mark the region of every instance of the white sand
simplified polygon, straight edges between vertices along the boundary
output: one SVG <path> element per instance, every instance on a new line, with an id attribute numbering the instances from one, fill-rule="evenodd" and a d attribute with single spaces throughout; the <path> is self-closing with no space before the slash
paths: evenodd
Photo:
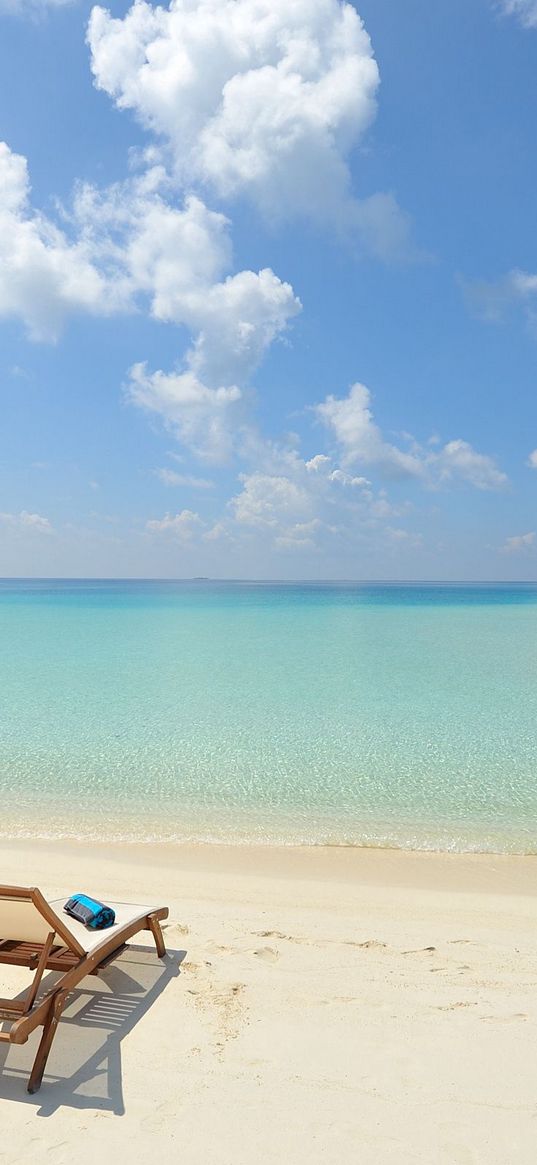
<path id="1" fill-rule="evenodd" d="M 24 1089 L 36 1042 L 0 1052 L 0 1160 L 12 1162 L 178 1162 L 241 1165 L 276 1162 L 459 1165 L 534 1165 L 537 1158 L 537 859 L 417 855 L 355 850 L 264 850 L 213 848 L 121 847 L 112 858 L 94 847 L 3 842 L 1 881 L 39 886 L 52 897 L 83 889 L 104 897 L 169 902 L 171 919 L 165 933 L 171 955 L 164 966 L 155 959 L 148 936 L 106 972 L 106 981 L 90 979 L 76 992 L 54 1044 L 41 1091 L 31 1098 Z M 22 972 L 0 967 L 1 995 L 23 986 Z"/>

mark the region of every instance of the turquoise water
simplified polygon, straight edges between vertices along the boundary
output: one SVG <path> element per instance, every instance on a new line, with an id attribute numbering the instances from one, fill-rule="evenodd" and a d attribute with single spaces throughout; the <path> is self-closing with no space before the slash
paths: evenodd
<path id="1" fill-rule="evenodd" d="M 393 585 L 2 581 L 0 585 L 0 835 L 19 836 L 388 845 L 416 848 L 537 852 L 537 585 Z"/>

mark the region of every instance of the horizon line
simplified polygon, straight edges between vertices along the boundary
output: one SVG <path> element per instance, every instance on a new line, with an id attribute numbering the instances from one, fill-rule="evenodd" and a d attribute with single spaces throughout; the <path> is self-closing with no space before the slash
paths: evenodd
<path id="1" fill-rule="evenodd" d="M 197 582 L 210 583 L 283 584 L 287 585 L 308 584 L 312 585 L 319 584 L 388 585 L 520 585 L 528 586 L 537 585 L 537 579 L 532 579 L 426 578 L 355 578 L 351 577 L 339 578 L 294 578 L 266 577 L 262 578 L 227 576 L 140 576 L 74 575 L 46 576 L 36 575 L 22 576 L 0 575 L 0 582 L 75 582 L 176 583 Z"/>

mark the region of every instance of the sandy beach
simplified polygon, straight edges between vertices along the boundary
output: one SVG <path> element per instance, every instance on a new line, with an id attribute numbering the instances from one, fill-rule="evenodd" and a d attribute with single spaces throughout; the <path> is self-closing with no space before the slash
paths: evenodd
<path id="1" fill-rule="evenodd" d="M 170 904 L 170 918 L 165 933 L 169 956 L 159 965 L 147 935 L 98 979 L 88 979 L 73 996 L 53 1048 L 41 1091 L 32 1098 L 24 1089 L 35 1041 L 1 1054 L 2 1159 L 14 1162 L 122 1160 L 181 1159 L 225 1165 L 282 1161 L 387 1163 L 531 1165 L 537 1146 L 535 1068 L 537 1061 L 537 861 L 532 858 L 417 854 L 375 850 L 125 846 L 109 851 L 67 843 L 3 842 L 2 881 L 40 886 L 51 897 L 82 889 L 109 898 Z M 24 986 L 23 972 L 1 968 L 2 995 Z"/>

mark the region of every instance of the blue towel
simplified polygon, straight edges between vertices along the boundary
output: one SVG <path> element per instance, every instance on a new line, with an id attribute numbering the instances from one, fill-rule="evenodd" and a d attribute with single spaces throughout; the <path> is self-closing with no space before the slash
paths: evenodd
<path id="1" fill-rule="evenodd" d="M 112 926 L 115 921 L 115 913 L 113 909 L 94 899 L 84 894 L 75 894 L 65 904 L 64 911 L 90 929 L 102 929 Z"/>

